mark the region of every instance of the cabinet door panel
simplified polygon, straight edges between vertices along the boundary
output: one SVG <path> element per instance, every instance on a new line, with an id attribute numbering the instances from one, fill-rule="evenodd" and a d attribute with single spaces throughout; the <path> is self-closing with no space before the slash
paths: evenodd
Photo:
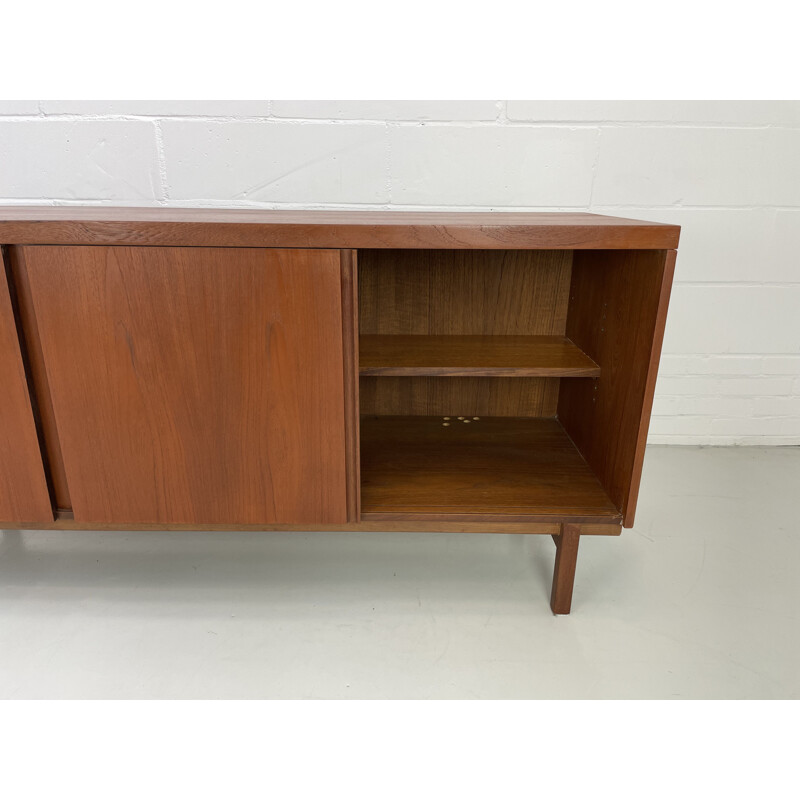
<path id="1" fill-rule="evenodd" d="M 332 523 L 347 521 L 340 252 L 336 251 L 255 249 L 69 246 L 23 248 L 75 520 L 122 523 L 152 522 L 193 524 Z"/>
<path id="2" fill-rule="evenodd" d="M 44 470 L 11 302 L 5 269 L 0 259 L 0 521 L 13 522 L 46 522 L 54 518 Z"/>

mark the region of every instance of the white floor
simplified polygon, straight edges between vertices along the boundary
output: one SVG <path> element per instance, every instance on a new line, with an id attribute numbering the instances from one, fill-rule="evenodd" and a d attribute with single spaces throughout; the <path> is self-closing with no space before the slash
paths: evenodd
<path id="1" fill-rule="evenodd" d="M 4 532 L 0 544 L 0 698 L 799 698 L 800 694 L 800 533 L 797 510 L 800 488 L 800 448 L 649 448 L 636 527 L 618 538 L 586 537 L 581 541 L 572 616 L 554 618 L 548 605 L 554 546 L 550 537 L 485 534 Z"/>

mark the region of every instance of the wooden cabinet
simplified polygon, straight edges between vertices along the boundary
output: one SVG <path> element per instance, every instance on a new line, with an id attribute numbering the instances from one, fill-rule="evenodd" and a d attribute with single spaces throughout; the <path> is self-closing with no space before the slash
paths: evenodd
<path id="1" fill-rule="evenodd" d="M 579 214 L 444 214 L 0 208 L 0 243 L 5 244 L 17 314 L 5 295 L 0 371 L 16 387 L 5 395 L 0 431 L 0 519 L 60 528 L 203 528 L 496 531 L 553 535 L 557 546 L 551 605 L 555 613 L 569 613 L 579 540 L 584 535 L 615 535 L 633 522 L 679 232 L 675 226 Z"/>

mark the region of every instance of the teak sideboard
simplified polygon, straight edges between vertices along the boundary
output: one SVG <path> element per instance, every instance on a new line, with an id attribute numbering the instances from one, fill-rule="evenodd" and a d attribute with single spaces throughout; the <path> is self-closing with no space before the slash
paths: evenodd
<path id="1" fill-rule="evenodd" d="M 586 214 L 512 213 L 300 212 L 187 209 L 29 208 L 0 208 L 0 387 L 0 520 L 3 528 L 324 530 L 509 532 L 552 535 L 556 545 L 551 604 L 554 614 L 569 613 L 580 536 L 614 535 L 632 526 L 680 229 L 676 226 Z"/>

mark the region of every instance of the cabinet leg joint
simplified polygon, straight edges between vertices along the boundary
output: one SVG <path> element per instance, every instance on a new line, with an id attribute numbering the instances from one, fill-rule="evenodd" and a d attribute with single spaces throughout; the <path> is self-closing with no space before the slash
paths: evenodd
<path id="1" fill-rule="evenodd" d="M 570 613 L 580 534 L 580 526 L 572 524 L 562 524 L 560 534 L 553 536 L 556 546 L 556 552 L 551 597 L 551 609 L 555 615 L 566 615 Z"/>

